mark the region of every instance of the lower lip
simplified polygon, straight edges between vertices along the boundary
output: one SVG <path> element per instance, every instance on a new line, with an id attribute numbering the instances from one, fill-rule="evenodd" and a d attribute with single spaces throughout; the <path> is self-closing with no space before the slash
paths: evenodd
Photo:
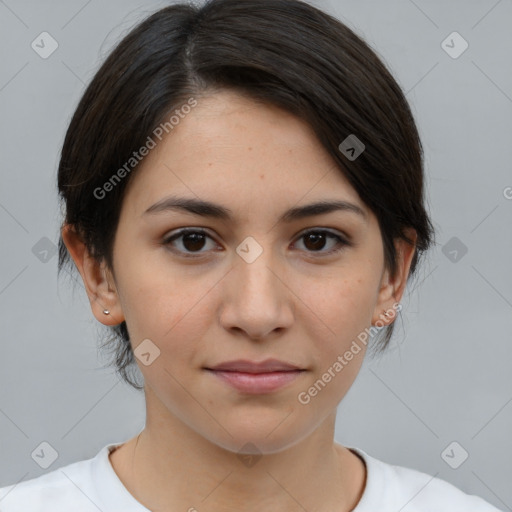
<path id="1" fill-rule="evenodd" d="M 272 392 L 281 388 L 295 379 L 303 372 L 302 370 L 273 372 L 255 374 L 231 371 L 227 371 L 207 370 L 211 373 L 238 390 L 242 392 L 253 394 L 259 394 Z"/>

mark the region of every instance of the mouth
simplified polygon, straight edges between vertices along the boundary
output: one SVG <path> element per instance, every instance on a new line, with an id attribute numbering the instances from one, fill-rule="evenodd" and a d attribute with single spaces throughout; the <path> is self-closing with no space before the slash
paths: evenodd
<path id="1" fill-rule="evenodd" d="M 251 394 L 261 394 L 270 393 L 281 389 L 295 380 L 303 373 L 307 371 L 292 364 L 273 359 L 270 359 L 259 363 L 245 360 L 239 360 L 222 363 L 211 368 L 203 368 L 210 374 L 231 387 L 236 389 L 240 392 Z"/>
<path id="2" fill-rule="evenodd" d="M 250 373 L 234 371 L 229 371 L 206 369 L 207 372 L 220 379 L 227 384 L 241 392 L 252 394 L 262 394 L 272 392 L 282 388 L 293 381 L 306 370 L 295 370 L 259 373 Z"/>

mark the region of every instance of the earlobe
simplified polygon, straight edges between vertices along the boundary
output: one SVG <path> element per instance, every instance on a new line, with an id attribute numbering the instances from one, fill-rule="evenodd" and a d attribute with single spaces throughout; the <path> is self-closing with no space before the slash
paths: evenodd
<path id="1" fill-rule="evenodd" d="M 114 281 L 109 272 L 104 261 L 100 262 L 90 254 L 87 248 L 72 225 L 66 224 L 62 228 L 61 232 L 63 240 L 82 278 L 91 306 L 94 315 L 98 321 L 105 325 L 116 325 L 124 321 L 124 316 L 122 312 L 117 292 Z M 108 310 L 108 314 L 103 312 Z"/>

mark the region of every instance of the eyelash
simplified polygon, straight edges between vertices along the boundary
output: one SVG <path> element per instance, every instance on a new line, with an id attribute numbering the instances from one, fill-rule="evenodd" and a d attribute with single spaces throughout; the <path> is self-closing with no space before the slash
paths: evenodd
<path id="1" fill-rule="evenodd" d="M 339 235 L 324 229 L 311 229 L 301 234 L 297 240 L 299 240 L 311 234 L 322 234 L 335 239 L 340 247 L 326 251 L 307 251 L 311 255 L 320 254 L 318 257 L 326 257 L 340 252 L 347 246 L 351 246 L 352 244 Z M 164 246 L 170 245 L 173 241 L 189 234 L 201 234 L 213 240 L 213 239 L 205 230 L 198 228 L 185 228 L 167 237 L 162 241 Z M 175 252 L 186 258 L 200 258 L 203 254 L 202 252 L 194 253 L 186 253 L 172 249 Z"/>

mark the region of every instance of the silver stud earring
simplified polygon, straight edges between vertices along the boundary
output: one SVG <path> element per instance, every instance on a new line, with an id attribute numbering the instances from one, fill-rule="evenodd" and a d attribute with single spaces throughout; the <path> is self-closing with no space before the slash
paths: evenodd
<path id="1" fill-rule="evenodd" d="M 104 311 L 103 309 L 103 313 L 106 315 L 109 315 L 110 313 L 110 311 L 106 309 Z"/>

